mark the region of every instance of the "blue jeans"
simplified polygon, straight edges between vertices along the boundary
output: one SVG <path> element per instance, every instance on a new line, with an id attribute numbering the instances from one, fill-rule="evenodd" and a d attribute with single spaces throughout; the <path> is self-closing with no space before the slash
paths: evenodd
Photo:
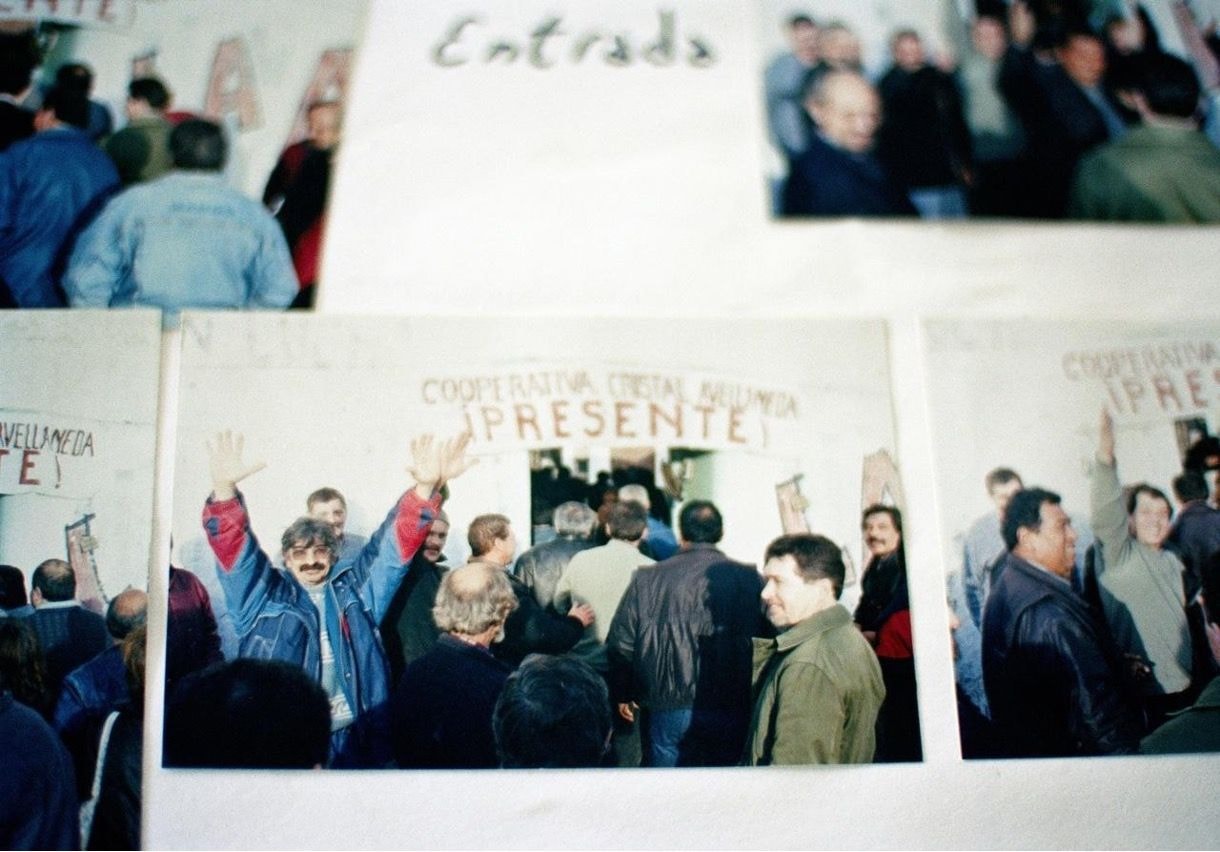
<path id="1" fill-rule="evenodd" d="M 679 745 L 692 723 L 693 711 L 690 707 L 672 710 L 656 711 L 647 711 L 643 728 L 645 765 L 657 767 L 673 767 L 678 765 L 679 753 Z"/>
<path id="2" fill-rule="evenodd" d="M 942 187 L 925 187 L 909 190 L 908 195 L 912 203 L 918 211 L 921 218 L 928 219 L 955 219 L 966 218 L 968 214 L 965 191 L 959 186 L 944 186 Z"/>

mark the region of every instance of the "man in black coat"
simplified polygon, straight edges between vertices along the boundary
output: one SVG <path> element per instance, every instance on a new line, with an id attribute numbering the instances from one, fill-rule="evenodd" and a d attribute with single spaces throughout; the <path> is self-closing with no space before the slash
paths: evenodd
<path id="1" fill-rule="evenodd" d="M 1123 691 L 1118 656 L 1094 614 L 1071 587 L 1076 535 L 1056 493 L 1030 487 L 1014 495 L 1005 512 L 1002 531 L 1009 551 L 988 598 L 983 617 L 983 665 L 985 686 L 1001 753 L 1010 757 L 1072 756 L 1131 753 L 1136 750 L 1142 731 Z"/>
<path id="2" fill-rule="evenodd" d="M 817 128 L 806 151 L 791 162 L 782 200 L 782 216 L 863 216 L 874 217 L 914 215 L 916 211 L 902 189 L 890 176 L 872 152 L 880 119 L 880 100 L 874 88 L 860 74 L 850 71 L 832 71 L 818 77 L 806 96 L 805 105 Z"/>
<path id="3" fill-rule="evenodd" d="M 488 562 L 473 562 L 447 573 L 439 586 L 434 611 L 436 623 L 443 632 L 432 649 L 408 665 L 395 691 L 391 708 L 395 758 L 400 768 L 495 768 L 498 764 L 492 721 L 496 701 L 513 668 L 493 656 L 489 648 L 501 633 L 509 613 L 516 607 L 516 598 L 504 572 Z"/>
<path id="4" fill-rule="evenodd" d="M 53 707 L 57 701 L 62 684 L 67 674 L 101 653 L 110 645 L 110 636 L 103 617 L 82 607 L 75 599 L 76 578 L 72 567 L 61 559 L 47 559 L 36 568 L 32 577 L 32 600 L 35 610 L 28 622 L 38 637 L 46 665 L 47 689 Z"/>
<path id="5" fill-rule="evenodd" d="M 723 521 L 717 508 L 710 501 L 696 500 L 684 505 L 678 523 L 683 547 L 674 557 L 636 570 L 613 619 L 606 642 L 611 672 L 612 695 L 623 718 L 633 720 L 635 705 L 645 708 L 642 731 L 647 766 L 709 766 L 737 764 L 743 752 L 751 713 L 752 637 L 773 635 L 761 608 L 762 579 L 754 566 L 731 560 L 716 547 L 723 534 Z"/>

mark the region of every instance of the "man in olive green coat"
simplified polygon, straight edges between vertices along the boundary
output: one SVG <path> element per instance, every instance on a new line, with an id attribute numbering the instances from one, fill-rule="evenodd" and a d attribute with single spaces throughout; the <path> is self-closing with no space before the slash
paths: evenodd
<path id="1" fill-rule="evenodd" d="M 744 760 L 748 765 L 850 763 L 871 762 L 875 746 L 875 721 L 885 694 L 880 668 L 872 648 L 856 628 L 848 611 L 838 603 L 846 571 L 838 545 L 819 535 L 783 535 L 768 546 L 763 574 L 766 584 L 761 595 L 769 619 L 780 632 L 776 639 L 754 639 L 754 712 Z"/>

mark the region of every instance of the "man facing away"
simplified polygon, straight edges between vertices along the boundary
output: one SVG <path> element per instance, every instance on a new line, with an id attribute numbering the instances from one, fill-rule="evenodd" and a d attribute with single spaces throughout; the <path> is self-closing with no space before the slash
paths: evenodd
<path id="1" fill-rule="evenodd" d="M 34 118 L 35 135 L 11 146 L 0 157 L 0 307 L 61 307 L 66 303 L 59 287 L 64 258 L 75 236 L 118 186 L 118 175 L 110 159 L 81 130 L 88 119 L 88 101 L 61 88 L 49 90 Z"/>
<path id="2" fill-rule="evenodd" d="M 277 570 L 254 536 L 237 483 L 263 467 L 244 463 L 241 438 L 224 432 L 208 447 L 213 489 L 203 509 L 203 525 L 216 558 L 221 584 L 238 633 L 240 656 L 289 662 L 299 666 L 324 688 L 331 706 L 331 762 L 333 766 L 384 766 L 389 760 L 388 704 L 390 689 L 387 660 L 376 631 L 385 609 L 440 508 L 442 486 L 465 471 L 474 461 L 466 456 L 469 434 L 439 444 L 429 434 L 415 439 L 411 446 L 414 487 L 403 494 L 356 560 L 340 561 L 333 526 L 308 517 L 300 518 L 285 531 L 281 540 L 285 570 Z"/>
<path id="3" fill-rule="evenodd" d="M 285 239 L 277 223 L 261 205 L 226 184 L 221 172 L 228 153 L 222 127 L 212 122 L 192 118 L 174 128 L 168 140 L 175 169 L 153 181 L 131 187 L 113 199 L 79 238 L 63 281 L 72 307 L 150 306 L 163 310 L 165 326 L 173 328 L 182 309 L 286 308 L 299 291 Z"/>
<path id="4" fill-rule="evenodd" d="M 671 558 L 637 570 L 614 616 L 607 639 L 614 698 L 624 719 L 634 717 L 633 703 L 644 708 L 642 734 L 645 764 L 653 766 L 708 766 L 737 764 L 744 746 L 750 717 L 751 638 L 770 633 L 759 604 L 762 582 L 754 566 L 731 560 L 716 547 L 723 534 L 723 519 L 711 501 L 693 500 L 684 505 L 678 520 L 683 549 Z"/>
<path id="5" fill-rule="evenodd" d="M 1129 753 L 1135 750 L 1141 730 L 1122 692 L 1119 659 L 1100 623 L 1070 584 L 1073 569 L 1076 535 L 1056 493 L 1030 487 L 1014 494 L 1004 514 L 1003 533 L 1009 552 L 986 605 L 983 620 L 983 669 L 988 701 L 1002 754 L 1013 757 L 1070 756 Z"/>
<path id="6" fill-rule="evenodd" d="M 36 568 L 32 577 L 32 601 L 35 611 L 26 623 L 33 629 L 38 638 L 46 665 L 47 691 L 53 707 L 58 698 L 61 686 L 67 674 L 106 649 L 110 641 L 104 617 L 86 609 L 75 599 L 76 577 L 70 564 L 60 559 L 47 559 Z"/>
<path id="7" fill-rule="evenodd" d="M 128 96 L 125 109 L 129 124 L 105 140 L 102 147 L 114 162 L 124 186 L 156 178 L 170 170 L 173 164 L 168 141 L 172 128 L 166 116 L 172 96 L 162 81 L 151 76 L 133 79 L 128 86 Z"/>
<path id="8" fill-rule="evenodd" d="M 566 567 L 575 555 L 594 546 L 591 537 L 597 520 L 595 512 L 584 503 L 577 501 L 566 501 L 553 510 L 553 521 L 556 537 L 529 549 L 518 558 L 516 568 L 517 577 L 531 589 L 539 604 L 544 607 L 550 606 L 554 600 L 556 586 Z"/>
<path id="9" fill-rule="evenodd" d="M 584 629 L 595 620 L 592 608 L 584 605 L 573 608 L 565 617 L 541 606 L 532 591 L 520 580 L 510 574 L 508 578 L 518 605 L 509 615 L 504 625 L 504 635 L 492 651 L 497 657 L 515 667 L 530 653 L 560 654 L 570 650 L 580 638 Z M 494 513 L 477 516 L 468 527 L 468 540 L 472 553 L 470 563 L 487 563 L 505 572 L 516 552 L 516 537 L 506 516 Z"/>
<path id="10" fill-rule="evenodd" d="M 492 655 L 490 648 L 502 632 L 507 616 L 518 604 L 505 572 L 487 562 L 475 562 L 448 572 L 440 584 L 433 611 L 437 626 L 444 631 L 432 649 L 408 665 L 394 692 L 392 715 L 396 761 L 400 768 L 495 768 L 498 762 L 492 726 L 493 708 L 513 668 Z"/>
<path id="11" fill-rule="evenodd" d="M 780 632 L 776 639 L 754 639 L 754 713 L 744 759 L 750 765 L 866 763 L 872 760 L 875 746 L 874 726 L 885 694 L 879 664 L 869 644 L 854 626 L 850 614 L 839 602 L 846 570 L 839 547 L 821 535 L 784 535 L 769 544 L 765 556 L 762 597 L 770 621 Z"/>

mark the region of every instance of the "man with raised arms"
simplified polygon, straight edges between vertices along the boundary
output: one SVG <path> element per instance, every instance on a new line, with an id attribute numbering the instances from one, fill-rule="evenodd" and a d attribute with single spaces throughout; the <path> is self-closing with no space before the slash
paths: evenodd
<path id="1" fill-rule="evenodd" d="M 256 539 L 237 483 L 264 467 L 243 461 L 243 439 L 225 431 L 208 448 L 213 490 L 203 509 L 203 525 L 216 558 L 220 582 L 239 637 L 239 656 L 281 660 L 299 665 L 325 689 L 331 704 L 331 765 L 337 767 L 384 767 L 390 756 L 387 719 L 390 688 L 386 656 L 377 637 L 378 625 L 414 554 L 424 542 L 440 508 L 442 486 L 474 463 L 466 454 L 469 434 L 442 443 L 425 434 L 411 442 L 412 462 L 408 470 L 416 485 L 401 496 L 357 558 L 341 561 L 333 525 L 307 517 L 298 518 L 284 533 L 281 540 L 285 570 L 277 570 Z"/>

